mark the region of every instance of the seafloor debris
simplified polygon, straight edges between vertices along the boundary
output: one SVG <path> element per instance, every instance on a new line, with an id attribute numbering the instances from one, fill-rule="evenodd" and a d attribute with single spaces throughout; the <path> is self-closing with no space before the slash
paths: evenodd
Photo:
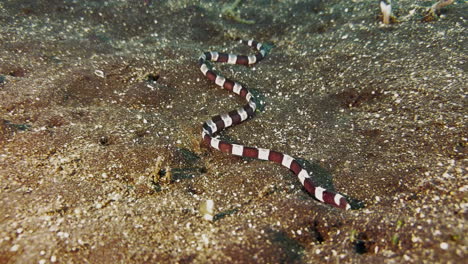
<path id="1" fill-rule="evenodd" d="M 382 15 L 381 14 L 383 24 L 387 25 L 389 24 L 396 23 L 398 22 L 397 18 L 393 15 L 392 10 L 391 0 L 381 0 L 380 3 L 380 7 Z"/>
<path id="2" fill-rule="evenodd" d="M 170 183 L 172 176 L 171 170 L 170 166 L 166 166 L 163 170 L 163 165 L 164 159 L 160 156 L 158 156 L 156 162 L 155 167 L 154 165 L 151 169 L 151 181 L 153 184 Z"/>
<path id="3" fill-rule="evenodd" d="M 238 13 L 234 11 L 238 6 L 240 4 L 241 0 L 235 0 L 235 2 L 233 4 L 225 6 L 222 10 L 221 14 L 225 17 L 226 17 L 240 23 L 249 24 L 254 24 L 255 22 L 256 21 L 250 20 L 242 19 Z"/>
<path id="4" fill-rule="evenodd" d="M 386 24 L 390 24 L 391 20 L 390 18 L 391 16 L 392 11 L 391 0 L 381 0 L 380 2 L 380 6 L 383 17 L 383 23 Z"/>
<path id="5" fill-rule="evenodd" d="M 451 4 L 455 1 L 453 0 L 439 0 L 439 1 L 432 5 L 426 13 L 422 20 L 424 22 L 429 22 L 437 20 L 439 17 L 440 11 L 442 8 Z"/>
<path id="6" fill-rule="evenodd" d="M 208 221 L 213 221 L 214 215 L 214 201 L 209 199 L 204 201 L 200 204 L 200 208 L 199 210 L 203 218 L 204 219 Z"/>
<path id="7" fill-rule="evenodd" d="M 101 70 L 95 70 L 94 73 L 96 76 L 103 78 L 105 78 L 105 75 L 103 71 Z"/>

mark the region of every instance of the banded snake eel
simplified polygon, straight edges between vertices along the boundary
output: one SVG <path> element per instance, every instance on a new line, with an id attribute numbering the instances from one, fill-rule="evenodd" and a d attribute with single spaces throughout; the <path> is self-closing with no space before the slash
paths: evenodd
<path id="1" fill-rule="evenodd" d="M 289 155 L 268 149 L 244 146 L 239 144 L 234 144 L 218 139 L 214 135 L 224 129 L 238 124 L 252 117 L 255 113 L 257 106 L 254 100 L 254 96 L 242 84 L 226 78 L 216 73 L 212 70 L 210 62 L 216 62 L 232 64 L 238 64 L 247 66 L 255 64 L 263 59 L 267 55 L 268 50 L 263 44 L 253 40 L 245 41 L 241 40 L 240 42 L 256 49 L 257 53 L 251 56 L 230 54 L 217 52 L 205 52 L 199 59 L 200 71 L 211 81 L 223 88 L 238 95 L 246 100 L 247 104 L 240 108 L 226 113 L 214 116 L 209 120 L 203 123 L 202 139 L 208 145 L 222 152 L 228 153 L 233 155 L 271 161 L 282 165 L 292 171 L 297 177 L 306 190 L 318 200 L 326 204 L 347 210 L 351 208 L 346 198 L 339 194 L 321 187 L 315 184 L 309 172 L 295 159 Z"/>

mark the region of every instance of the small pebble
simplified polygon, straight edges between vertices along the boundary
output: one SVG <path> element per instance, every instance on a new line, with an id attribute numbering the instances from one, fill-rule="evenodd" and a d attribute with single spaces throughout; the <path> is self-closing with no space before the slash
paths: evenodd
<path id="1" fill-rule="evenodd" d="M 16 245 L 13 245 L 10 249 L 11 252 L 17 252 L 19 249 L 19 245 L 15 244 Z"/>
<path id="2" fill-rule="evenodd" d="M 443 243 L 440 243 L 440 247 L 441 249 L 446 250 L 449 248 L 449 244 L 445 242 L 441 242 Z"/>

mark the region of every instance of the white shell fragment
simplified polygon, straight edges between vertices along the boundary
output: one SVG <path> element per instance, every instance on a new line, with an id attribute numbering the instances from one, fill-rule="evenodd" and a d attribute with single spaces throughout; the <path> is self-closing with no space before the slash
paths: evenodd
<path id="1" fill-rule="evenodd" d="M 95 70 L 94 73 L 96 76 L 103 78 L 105 78 L 105 75 L 103 71 L 99 70 Z"/>
<path id="2" fill-rule="evenodd" d="M 213 221 L 214 215 L 214 201 L 212 200 L 204 200 L 200 205 L 200 212 L 203 218 L 204 219 L 208 221 Z"/>

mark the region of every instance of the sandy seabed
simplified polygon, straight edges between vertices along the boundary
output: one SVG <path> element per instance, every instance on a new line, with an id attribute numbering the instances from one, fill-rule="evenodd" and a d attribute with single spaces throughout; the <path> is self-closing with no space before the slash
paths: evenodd
<path id="1" fill-rule="evenodd" d="M 467 4 L 461 0 L 443 9 L 440 18 L 431 22 L 421 22 L 424 12 L 433 1 L 398 1 L 393 10 L 399 22 L 386 26 L 380 23 L 378 1 L 263 0 L 243 1 L 233 14 L 246 21 L 221 15 L 222 9 L 235 1 L 89 1 L 55 0 L 24 1 L 2 0 L 0 9 L 0 263 L 462 263 L 467 253 L 467 106 Z M 291 172 L 274 163 L 226 155 L 201 144 L 201 123 L 212 116 L 235 109 L 244 102 L 206 80 L 198 69 L 197 58 L 207 50 L 251 54 L 251 50 L 238 44 L 238 39 L 255 39 L 273 46 L 267 57 L 253 67 L 215 64 L 216 69 L 227 77 L 242 82 L 256 94 L 261 106 L 253 119 L 220 134 L 225 140 L 284 152 L 301 159 L 321 185 L 344 194 L 352 201 L 353 210 L 345 211 L 320 203 L 307 193 Z M 199 208 L 207 199 L 214 202 L 214 221 L 203 220 Z"/>

